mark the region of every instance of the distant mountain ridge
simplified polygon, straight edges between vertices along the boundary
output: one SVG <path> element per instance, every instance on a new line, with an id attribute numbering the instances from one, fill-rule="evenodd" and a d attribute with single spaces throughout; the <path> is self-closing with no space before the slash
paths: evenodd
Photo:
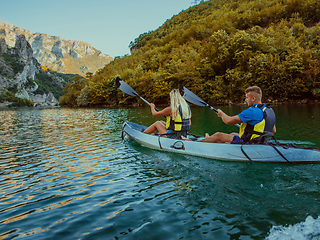
<path id="1" fill-rule="evenodd" d="M 59 37 L 41 33 L 34 33 L 30 31 L 14 25 L 13 24 L 0 22 L 0 39 L 5 39 L 5 40 L 9 47 L 14 47 L 17 36 L 22 34 L 30 44 L 33 50 L 33 55 L 41 65 L 61 73 L 68 73 L 84 75 L 88 72 L 95 72 L 114 59 L 110 56 L 96 49 L 89 44 L 81 41 L 65 40 Z"/>

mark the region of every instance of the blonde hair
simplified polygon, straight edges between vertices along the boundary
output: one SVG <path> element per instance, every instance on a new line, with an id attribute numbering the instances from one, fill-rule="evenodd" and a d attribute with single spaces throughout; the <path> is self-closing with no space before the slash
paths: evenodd
<path id="1" fill-rule="evenodd" d="M 182 112 L 182 116 L 180 116 L 184 119 L 188 119 L 191 118 L 191 112 L 189 107 L 187 103 L 183 97 L 181 95 L 178 89 L 175 89 L 170 92 L 170 99 L 172 114 L 172 118 L 175 119 L 179 112 L 179 105 L 181 106 Z"/>

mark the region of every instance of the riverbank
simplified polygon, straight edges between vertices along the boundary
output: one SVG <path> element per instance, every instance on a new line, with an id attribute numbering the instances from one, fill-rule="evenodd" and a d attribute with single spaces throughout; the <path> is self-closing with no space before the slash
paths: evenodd
<path id="1" fill-rule="evenodd" d="M 286 101 L 270 100 L 270 99 L 263 103 L 274 105 L 318 105 L 320 104 L 320 100 L 314 99 L 308 99 L 290 100 Z M 146 106 L 145 102 L 140 104 L 132 104 L 124 105 L 126 104 L 114 105 L 89 105 L 86 107 L 91 108 L 109 108 L 128 107 L 141 107 Z M 221 105 L 212 104 L 212 106 L 238 106 L 247 105 L 244 103 L 235 103 L 231 101 L 230 100 L 227 104 Z M 165 104 L 161 103 L 163 104 L 156 104 L 156 106 L 162 107 L 166 107 L 170 104 Z M 191 103 L 187 103 L 191 106 L 198 106 Z M 69 106 L 67 107 L 71 107 L 73 106 Z M 74 107 L 77 108 L 77 107 L 78 106 Z"/>
<path id="2" fill-rule="evenodd" d="M 295 100 L 281 101 L 268 99 L 265 103 L 267 104 L 276 105 L 286 105 L 290 104 L 295 105 L 318 105 L 320 104 L 320 100 L 316 99 L 301 99 Z M 126 104 L 128 105 L 122 104 L 117 105 L 115 104 L 107 104 L 93 105 L 89 104 L 86 108 L 109 108 L 130 107 L 139 107 L 146 106 L 145 102 L 140 104 L 139 103 L 135 103 L 133 104 Z M 50 105 L 49 104 L 45 105 L 38 105 L 36 104 L 32 107 L 39 108 L 48 108 L 63 107 L 59 105 L 54 104 Z M 231 101 L 230 101 L 223 105 L 220 105 L 212 104 L 212 106 L 238 106 L 245 105 L 245 103 L 235 103 Z M 11 107 L 10 106 L 11 102 L 2 102 L 4 103 L 0 103 L 0 108 L 13 108 Z M 162 104 L 156 104 L 157 106 L 162 107 L 168 106 L 168 104 L 170 103 L 166 104 L 160 103 Z M 79 108 L 83 108 L 83 106 L 63 106 L 64 107 Z M 190 106 L 196 106 L 196 105 L 189 103 Z"/>

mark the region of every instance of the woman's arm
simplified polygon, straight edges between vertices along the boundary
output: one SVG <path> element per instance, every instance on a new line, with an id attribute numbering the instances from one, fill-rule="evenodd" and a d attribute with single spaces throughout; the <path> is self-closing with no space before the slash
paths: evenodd
<path id="1" fill-rule="evenodd" d="M 164 116 L 171 115 L 172 111 L 171 112 L 171 107 L 167 107 L 164 109 L 158 112 L 155 109 L 155 104 L 151 103 L 150 106 L 152 114 L 155 117 Z"/>

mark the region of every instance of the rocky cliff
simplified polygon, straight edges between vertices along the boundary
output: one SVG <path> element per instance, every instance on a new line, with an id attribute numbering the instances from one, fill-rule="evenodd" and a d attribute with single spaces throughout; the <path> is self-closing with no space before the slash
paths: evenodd
<path id="1" fill-rule="evenodd" d="M 82 75 L 84 76 L 87 72 L 95 72 L 99 69 L 104 67 L 108 63 L 114 59 L 110 56 L 105 54 L 94 48 L 89 44 L 84 42 L 78 41 L 65 40 L 59 37 L 49 35 L 40 33 L 35 33 L 11 24 L 0 22 L 0 39 L 4 38 L 9 47 L 14 47 L 16 42 L 17 36 L 21 35 L 25 35 L 25 37 L 33 49 L 33 55 L 38 61 L 42 65 L 58 72 L 65 73 L 70 73 Z"/>
<path id="2" fill-rule="evenodd" d="M 41 70 L 41 66 L 35 57 L 32 49 L 29 43 L 26 39 L 24 35 L 16 36 L 15 42 L 15 46 L 11 48 L 9 47 L 4 39 L 0 39 L 0 93 L 7 92 L 14 93 L 16 98 L 27 99 L 33 102 L 34 106 L 54 106 L 58 105 L 58 101 L 53 92 L 42 90 L 45 89 L 42 79 L 49 81 L 49 86 L 55 86 L 61 90 L 64 85 L 64 80 L 52 73 Z M 5 106 L 9 104 L 9 102 L 5 102 L 0 105 Z"/>

